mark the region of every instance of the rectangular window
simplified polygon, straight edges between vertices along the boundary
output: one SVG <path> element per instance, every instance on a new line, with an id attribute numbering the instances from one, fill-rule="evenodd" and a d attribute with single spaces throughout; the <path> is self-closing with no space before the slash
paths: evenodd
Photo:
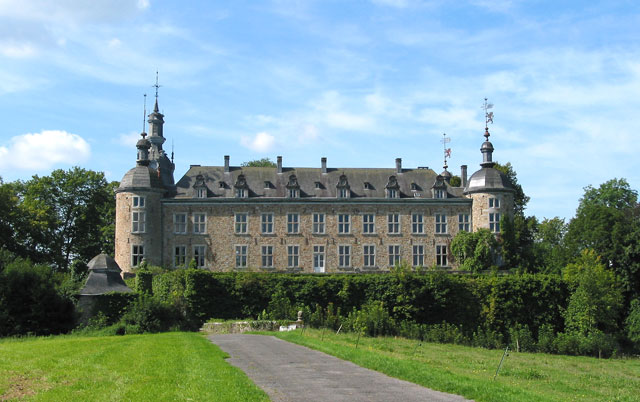
<path id="1" fill-rule="evenodd" d="M 288 197 L 291 198 L 298 198 L 299 196 L 299 190 L 297 189 L 288 189 Z"/>
<path id="2" fill-rule="evenodd" d="M 389 245 L 388 247 L 389 261 L 389 266 L 395 266 L 395 265 L 400 263 L 400 245 Z"/>
<path id="3" fill-rule="evenodd" d="M 299 246 L 297 245 L 291 245 L 287 246 L 287 263 L 289 268 L 297 268 L 299 265 Z"/>
<path id="4" fill-rule="evenodd" d="M 424 266 L 424 245 L 413 245 L 413 266 L 415 267 L 420 266 Z"/>
<path id="5" fill-rule="evenodd" d="M 205 234 L 206 232 L 206 214 L 204 213 L 194 213 L 193 216 L 193 225 L 194 223 L 193 230 L 194 228 L 193 233 L 198 234 Z"/>
<path id="6" fill-rule="evenodd" d="M 297 213 L 288 213 L 287 216 L 287 233 L 290 234 L 295 234 L 299 233 L 299 214 Z"/>
<path id="7" fill-rule="evenodd" d="M 447 233 L 447 218 L 446 214 L 435 214 L 435 233 L 438 234 L 443 234 Z"/>
<path id="8" fill-rule="evenodd" d="M 491 232 L 496 233 L 500 233 L 500 213 L 490 213 L 489 216 L 489 228 Z"/>
<path id="9" fill-rule="evenodd" d="M 315 273 L 321 273 L 325 272 L 325 245 L 314 245 L 313 248 L 313 268 Z"/>
<path id="10" fill-rule="evenodd" d="M 338 251 L 339 267 L 344 268 L 350 267 L 351 265 L 351 246 L 349 245 L 339 245 L 338 247 Z"/>
<path id="11" fill-rule="evenodd" d="M 439 266 L 443 267 L 448 266 L 447 255 L 447 246 L 445 245 L 436 245 L 436 265 Z"/>
<path id="12" fill-rule="evenodd" d="M 338 191 L 338 197 L 341 198 L 349 198 L 349 189 L 345 188 L 339 188 Z"/>
<path id="13" fill-rule="evenodd" d="M 469 232 L 470 230 L 470 218 L 469 214 L 458 214 L 459 231 L 465 231 Z"/>
<path id="14" fill-rule="evenodd" d="M 141 263 L 144 258 L 144 246 L 142 245 L 132 245 L 131 252 L 131 263 L 132 267 L 137 266 Z"/>
<path id="15" fill-rule="evenodd" d="M 272 234 L 273 232 L 273 221 L 274 217 L 272 213 L 263 213 L 261 216 L 261 233 L 266 234 Z"/>
<path id="16" fill-rule="evenodd" d="M 412 233 L 416 234 L 420 234 L 424 233 L 423 219 L 423 215 L 421 214 L 412 214 Z"/>
<path id="17" fill-rule="evenodd" d="M 197 268 L 201 268 L 205 267 L 205 254 L 206 246 L 204 245 L 194 245 L 193 248 L 193 259 L 195 260 Z"/>
<path id="18" fill-rule="evenodd" d="M 178 213 L 174 214 L 174 233 L 179 234 L 186 234 L 187 232 L 187 214 L 185 213 Z"/>
<path id="19" fill-rule="evenodd" d="M 132 233 L 144 233 L 146 228 L 145 220 L 146 218 L 146 213 L 141 211 L 135 211 L 133 212 L 132 213 Z"/>
<path id="20" fill-rule="evenodd" d="M 235 254 L 236 262 L 235 264 L 236 268 L 246 268 L 247 266 L 248 250 L 248 246 L 246 245 L 236 245 L 235 248 Z"/>
<path id="21" fill-rule="evenodd" d="M 314 213 L 313 216 L 313 225 L 312 229 L 314 234 L 324 234 L 325 232 L 325 214 L 323 213 Z"/>
<path id="22" fill-rule="evenodd" d="M 363 223 L 363 234 L 374 234 L 375 232 L 375 215 L 373 214 L 364 214 L 362 215 Z"/>
<path id="23" fill-rule="evenodd" d="M 363 247 L 364 265 L 366 267 L 373 267 L 376 265 L 375 250 L 375 245 L 364 245 Z"/>
<path id="24" fill-rule="evenodd" d="M 247 234 L 248 232 L 248 214 L 246 213 L 236 213 L 234 218 L 235 222 L 235 233 L 238 234 Z"/>
<path id="25" fill-rule="evenodd" d="M 434 192 L 435 198 L 440 199 L 441 199 L 445 198 L 445 194 L 444 190 L 435 190 Z"/>
<path id="26" fill-rule="evenodd" d="M 270 246 L 262 246 L 261 248 L 262 252 L 261 257 L 261 266 L 264 268 L 273 268 L 273 262 L 274 264 L 273 257 L 273 246 L 268 245 Z"/>
<path id="27" fill-rule="evenodd" d="M 133 208 L 144 208 L 145 206 L 145 197 L 139 196 L 133 196 L 132 199 L 132 204 Z"/>
<path id="28" fill-rule="evenodd" d="M 205 188 L 198 188 L 197 191 L 197 198 L 206 198 L 207 194 L 207 189 Z"/>
<path id="29" fill-rule="evenodd" d="M 400 223 L 399 214 L 388 214 L 388 233 L 391 234 L 399 234 L 400 232 Z"/>
<path id="30" fill-rule="evenodd" d="M 246 198 L 247 192 L 247 190 L 243 188 L 236 188 L 236 197 L 239 198 Z"/>
<path id="31" fill-rule="evenodd" d="M 495 198 L 491 197 L 493 198 L 489 198 L 489 208 L 500 208 L 500 200 L 499 198 Z"/>
<path id="32" fill-rule="evenodd" d="M 398 193 L 396 189 L 387 189 L 387 198 L 398 198 L 397 195 Z"/>
<path id="33" fill-rule="evenodd" d="M 350 215 L 348 214 L 339 214 L 338 217 L 338 234 L 346 234 L 350 233 Z"/>
<path id="34" fill-rule="evenodd" d="M 186 265 L 186 246 L 182 245 L 179 245 L 174 247 L 174 267 L 182 267 Z"/>

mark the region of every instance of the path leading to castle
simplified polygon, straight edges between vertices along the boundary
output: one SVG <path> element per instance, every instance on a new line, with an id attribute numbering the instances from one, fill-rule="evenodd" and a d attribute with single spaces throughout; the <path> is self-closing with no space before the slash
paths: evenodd
<path id="1" fill-rule="evenodd" d="M 432 390 L 415 384 L 390 377 L 378 372 L 363 368 L 352 363 L 308 348 L 290 343 L 271 336 L 235 334 L 209 336 L 210 340 L 231 356 L 227 361 L 242 370 L 275 401 L 346 401 L 353 402 L 362 401 L 372 402 L 444 401 L 466 401 L 462 397 Z"/>

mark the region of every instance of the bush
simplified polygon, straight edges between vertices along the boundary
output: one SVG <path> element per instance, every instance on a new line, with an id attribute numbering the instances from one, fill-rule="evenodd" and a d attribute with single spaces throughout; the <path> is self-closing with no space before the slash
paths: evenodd
<path id="1" fill-rule="evenodd" d="M 534 352 L 536 348 L 536 344 L 531 332 L 526 325 L 517 324 L 509 330 L 510 346 L 511 350 L 518 352 Z"/>
<path id="2" fill-rule="evenodd" d="M 538 332 L 538 340 L 536 346 L 537 352 L 550 353 L 555 353 L 557 350 L 555 344 L 555 336 L 554 331 L 551 325 L 546 324 L 541 326 Z"/>
<path id="3" fill-rule="evenodd" d="M 162 332 L 170 330 L 190 330 L 194 329 L 192 324 L 183 314 L 179 306 L 158 299 L 146 294 L 142 294 L 130 305 L 125 313 L 122 317 L 121 322 L 126 328 L 126 333 L 131 333 Z"/>

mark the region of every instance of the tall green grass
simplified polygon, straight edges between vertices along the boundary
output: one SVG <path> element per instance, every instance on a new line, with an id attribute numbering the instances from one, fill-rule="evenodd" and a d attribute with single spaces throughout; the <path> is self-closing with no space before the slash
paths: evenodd
<path id="1" fill-rule="evenodd" d="M 266 394 L 254 385 L 243 372 L 225 362 L 226 354 L 198 333 L 164 333 L 163 334 L 95 337 L 86 336 L 66 336 L 46 338 L 9 339 L 0 341 L 0 400 L 19 398 L 49 401 L 101 401 L 134 400 L 138 401 L 179 400 L 250 401 L 268 400 Z"/>
<path id="2" fill-rule="evenodd" d="M 310 347 L 383 373 L 437 390 L 460 395 L 479 401 L 640 401 L 640 359 L 607 359 L 512 352 L 506 357 L 497 380 L 492 379 L 504 351 L 445 344 L 420 343 L 414 340 L 384 337 L 375 338 L 361 337 L 356 350 L 357 335 L 351 333 L 336 335 L 331 331 L 307 330 L 302 335 L 300 331 L 276 333 L 279 338 Z"/>

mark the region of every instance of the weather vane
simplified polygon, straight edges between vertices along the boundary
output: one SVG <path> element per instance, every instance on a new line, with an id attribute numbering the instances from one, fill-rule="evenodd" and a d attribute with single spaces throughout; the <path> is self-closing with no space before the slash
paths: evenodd
<path id="1" fill-rule="evenodd" d="M 484 136 L 488 139 L 489 135 L 488 126 L 489 123 L 493 124 L 493 119 L 494 115 L 492 111 L 488 111 L 493 108 L 494 105 L 492 103 L 488 103 L 488 99 L 484 97 L 484 103 L 481 108 L 485 111 L 485 132 Z"/>
<path id="2" fill-rule="evenodd" d="M 447 144 L 451 142 L 451 138 L 446 137 L 446 133 L 443 133 L 443 138 L 439 141 L 443 144 L 444 158 L 444 169 L 446 170 L 448 167 L 447 162 L 447 158 L 451 158 L 451 148 L 447 148 Z"/>
<path id="3" fill-rule="evenodd" d="M 151 86 L 155 88 L 155 97 L 157 101 L 158 95 L 158 89 L 162 86 L 158 84 L 158 71 L 156 71 L 156 81 L 155 85 Z"/>

